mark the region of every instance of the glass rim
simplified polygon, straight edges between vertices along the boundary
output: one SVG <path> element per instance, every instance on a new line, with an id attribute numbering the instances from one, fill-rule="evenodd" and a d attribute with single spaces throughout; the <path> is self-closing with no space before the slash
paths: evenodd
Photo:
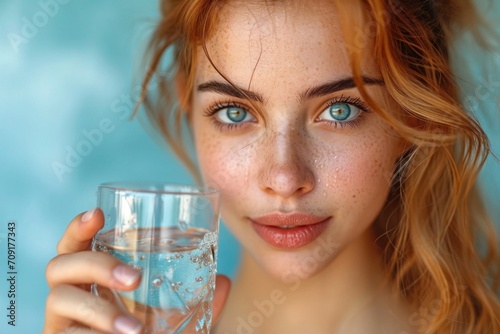
<path id="1" fill-rule="evenodd" d="M 213 187 L 171 183 L 166 182 L 146 181 L 113 181 L 111 182 L 105 182 L 98 185 L 98 190 L 105 189 L 118 192 L 129 192 L 151 194 L 182 195 L 202 196 L 213 195 L 218 195 L 219 191 Z"/>

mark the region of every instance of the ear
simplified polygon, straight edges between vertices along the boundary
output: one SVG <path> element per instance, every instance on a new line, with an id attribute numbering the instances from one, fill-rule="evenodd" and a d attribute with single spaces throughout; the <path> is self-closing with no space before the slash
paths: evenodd
<path id="1" fill-rule="evenodd" d="M 182 71 L 178 71 L 175 78 L 176 90 L 176 96 L 180 106 L 183 112 L 189 113 L 190 109 L 191 109 L 190 98 L 190 93 L 187 88 L 187 79 L 185 75 Z"/>

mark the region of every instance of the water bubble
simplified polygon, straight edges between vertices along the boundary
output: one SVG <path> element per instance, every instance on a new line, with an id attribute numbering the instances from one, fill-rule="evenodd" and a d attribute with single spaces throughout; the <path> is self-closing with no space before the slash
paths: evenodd
<path id="1" fill-rule="evenodd" d="M 139 266 L 137 266 L 133 265 L 133 267 L 134 269 L 142 272 L 143 271 L 143 267 Z"/>
<path id="2" fill-rule="evenodd" d="M 218 239 L 217 233 L 213 232 L 209 232 L 204 234 L 203 239 L 200 244 L 199 246 L 202 247 L 207 247 L 216 244 Z"/>
<path id="3" fill-rule="evenodd" d="M 178 282 L 173 282 L 170 284 L 172 288 L 175 292 L 178 292 L 179 291 L 179 287 L 183 285 L 183 282 L 181 281 L 176 281 Z"/>
<path id="4" fill-rule="evenodd" d="M 183 258 L 183 254 L 181 252 L 177 252 L 176 254 L 175 252 L 175 257 L 176 259 Z"/>
<path id="5" fill-rule="evenodd" d="M 193 293 L 194 292 L 194 288 L 190 287 L 186 288 L 185 291 L 189 293 Z"/>
<path id="6" fill-rule="evenodd" d="M 197 324 L 195 329 L 197 330 L 195 331 L 201 331 L 204 327 L 205 323 L 205 319 L 204 317 L 200 317 L 202 318 L 198 319 Z"/>
<path id="7" fill-rule="evenodd" d="M 145 260 L 145 256 L 143 255 L 141 255 L 140 260 Z"/>
<path id="8" fill-rule="evenodd" d="M 161 285 L 163 282 L 161 278 L 156 278 L 152 281 L 152 285 L 155 287 L 157 287 L 161 286 Z"/>
<path id="9" fill-rule="evenodd" d="M 99 245 L 98 244 L 97 249 L 98 251 L 106 253 L 109 253 L 110 251 L 107 247 Z"/>
<path id="10" fill-rule="evenodd" d="M 203 277 L 201 276 L 197 277 L 195 280 L 196 282 L 200 282 L 203 281 Z"/>
<path id="11" fill-rule="evenodd" d="M 161 245 L 166 245 L 173 244 L 174 242 L 174 240 L 169 238 L 165 238 L 167 239 L 161 239 L 160 242 Z"/>

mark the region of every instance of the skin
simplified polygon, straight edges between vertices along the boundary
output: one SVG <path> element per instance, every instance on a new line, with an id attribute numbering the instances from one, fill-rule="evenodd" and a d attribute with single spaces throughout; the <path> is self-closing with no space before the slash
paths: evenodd
<path id="1" fill-rule="evenodd" d="M 260 265 L 277 278 L 285 270 L 309 254 L 314 245 L 291 252 L 276 251 L 267 245 L 253 232 L 245 218 L 272 212 L 289 212 L 300 211 L 334 218 L 325 235 L 334 237 L 338 252 L 367 229 L 381 210 L 390 187 L 389 181 L 397 158 L 401 152 L 401 145 L 396 134 L 374 112 L 361 112 L 355 125 L 341 125 L 317 119 L 331 100 L 344 96 L 353 99 L 361 99 L 359 92 L 355 88 L 297 102 L 309 88 L 352 76 L 339 24 L 331 24 L 333 13 L 297 12 L 275 9 L 270 14 L 266 8 L 237 6 L 225 9 L 231 13 L 220 13 L 225 17 L 224 28 L 218 29 L 207 44 L 211 58 L 221 72 L 228 74 L 232 83 L 263 96 L 263 103 L 234 98 L 226 94 L 201 91 L 195 87 L 192 94 L 192 122 L 200 167 L 206 183 L 221 189 L 224 206 L 223 217 L 229 227 Z M 238 130 L 226 130 L 213 123 L 214 118 L 206 117 L 204 112 L 216 103 L 225 104 L 228 100 L 247 107 L 257 120 L 244 123 Z M 199 52 L 196 86 L 212 81 L 224 81 L 208 61 L 203 52 Z M 368 62 L 362 74 L 375 78 L 379 77 L 376 67 Z M 384 87 L 372 85 L 368 90 L 381 100 L 385 92 Z M 317 269 L 332 261 L 334 254 Z"/>
<path id="2" fill-rule="evenodd" d="M 225 82 L 200 49 L 197 63 L 195 81 L 188 110 L 195 138 L 200 170 L 206 183 L 221 190 L 223 220 L 242 244 L 241 266 L 226 303 L 229 285 L 228 278 L 218 277 L 214 304 L 215 321 L 226 304 L 214 333 L 243 333 L 241 322 L 252 322 L 253 333 L 412 333 L 407 324 L 411 309 L 385 285 L 385 272 L 372 228 L 390 189 L 390 180 L 397 160 L 404 146 L 394 131 L 372 111 L 361 111 L 356 117 L 355 105 L 362 99 L 356 87 L 307 97 L 313 87 L 352 76 L 337 14 L 331 4 L 315 1 L 295 8 L 255 5 L 247 2 L 224 6 L 219 13 L 219 24 L 206 44 L 213 62 L 236 85 L 261 96 L 258 102 L 205 88 L 209 82 Z M 80 214 L 72 221 L 58 246 L 58 256 L 47 266 L 47 280 L 51 289 L 47 302 L 44 334 L 56 333 L 74 325 L 80 328 L 74 333 L 90 333 L 90 325 L 103 333 L 116 333 L 116 321 L 123 314 L 112 305 L 97 300 L 88 291 L 88 284 L 94 282 L 112 288 L 131 290 L 139 284 L 139 277 L 129 277 L 128 284 L 119 283 L 112 275 L 120 263 L 106 254 L 88 252 L 92 237 L 102 227 L 103 215 L 98 209 L 85 222 Z M 264 242 L 252 228 L 248 218 L 270 213 L 300 212 L 331 217 L 326 230 L 310 244 L 295 249 L 279 249 Z M 329 112 L 329 102 L 351 103 L 353 117 L 347 125 L 333 121 Z M 383 85 L 372 84 L 366 88 L 376 101 L 386 108 L 397 111 L 397 106 L 391 102 Z M 248 115 L 240 125 L 227 128 L 227 106 L 238 107 L 237 112 Z M 365 49 L 362 70 L 364 77 L 379 78 L 378 69 L 369 59 L 370 51 Z M 92 318 L 82 311 L 82 305 L 101 306 Z M 265 314 L 257 305 L 268 306 Z M 250 317 L 261 312 L 260 319 Z"/>
<path id="3" fill-rule="evenodd" d="M 122 318 L 134 321 L 134 319 L 121 311 L 114 305 L 94 296 L 90 292 L 90 284 L 95 282 L 102 286 L 119 290 L 129 291 L 134 289 L 140 284 L 140 275 L 135 275 L 134 270 L 108 254 L 91 252 L 90 248 L 93 236 L 103 227 L 105 221 L 101 210 L 97 209 L 89 211 L 86 220 L 83 213 L 78 215 L 72 220 L 57 247 L 58 256 L 50 261 L 46 270 L 46 276 L 50 291 L 46 304 L 46 313 L 43 334 L 62 333 L 72 334 L 103 333 L 140 333 L 140 331 L 122 330 L 117 329 L 117 321 Z M 216 323 L 227 296 L 231 284 L 226 277 L 220 276 L 216 279 L 217 289 L 214 295 L 213 307 L 214 321 Z M 125 284 L 116 279 L 113 275 L 115 269 L 122 266 L 127 267 L 130 271 Z"/>
<path id="4" fill-rule="evenodd" d="M 332 328 L 347 333 L 361 332 L 382 333 L 388 328 L 404 328 L 394 310 L 404 310 L 405 306 L 383 286 L 384 269 L 381 263 L 379 250 L 373 245 L 375 237 L 370 227 L 383 206 L 390 188 L 390 180 L 397 159 L 402 152 L 403 144 L 390 127 L 375 112 L 363 111 L 350 123 L 338 124 L 327 114 L 329 101 L 347 97 L 351 100 L 362 99 L 356 87 L 318 96 L 302 98 L 313 87 L 352 76 L 345 44 L 337 15 L 330 5 L 322 7 L 318 1 L 314 5 L 292 8 L 246 4 L 229 5 L 221 11 L 219 25 L 206 44 L 213 64 L 235 85 L 261 97 L 256 101 L 208 87 L 207 82 L 225 82 L 200 48 L 194 89 L 189 109 L 201 171 L 206 183 L 221 190 L 223 206 L 222 215 L 224 221 L 243 246 L 242 265 L 216 333 L 237 333 L 239 318 L 246 319 L 256 308 L 254 301 L 269 300 L 273 289 L 284 293 L 286 301 L 262 322 L 256 321 L 259 333 L 332 333 Z M 252 228 L 248 219 L 272 212 L 301 212 L 332 217 L 326 230 L 316 241 L 296 249 L 279 249 L 264 242 Z M 388 95 L 383 85 L 368 85 L 368 90 L 385 108 L 398 108 L 387 101 Z M 380 78 L 376 67 L 367 56 L 363 63 L 362 72 L 365 77 Z M 227 117 L 228 107 L 235 108 L 244 119 L 237 123 Z M 377 324 L 381 318 L 388 321 L 383 325 Z M 317 303 L 318 299 L 332 301 L 328 303 Z M 380 312 L 380 307 L 391 312 Z"/>

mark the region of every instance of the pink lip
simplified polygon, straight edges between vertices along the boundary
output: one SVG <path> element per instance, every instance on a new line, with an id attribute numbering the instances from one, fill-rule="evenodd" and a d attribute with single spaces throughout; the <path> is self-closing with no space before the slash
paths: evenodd
<path id="1" fill-rule="evenodd" d="M 312 215 L 303 213 L 283 214 L 278 214 L 274 213 L 255 218 L 250 219 L 252 226 L 258 235 L 265 241 L 271 245 L 280 248 L 296 248 L 304 246 L 316 239 L 327 228 L 330 217 L 325 217 Z M 282 227 L 293 227 L 287 229 Z"/>

